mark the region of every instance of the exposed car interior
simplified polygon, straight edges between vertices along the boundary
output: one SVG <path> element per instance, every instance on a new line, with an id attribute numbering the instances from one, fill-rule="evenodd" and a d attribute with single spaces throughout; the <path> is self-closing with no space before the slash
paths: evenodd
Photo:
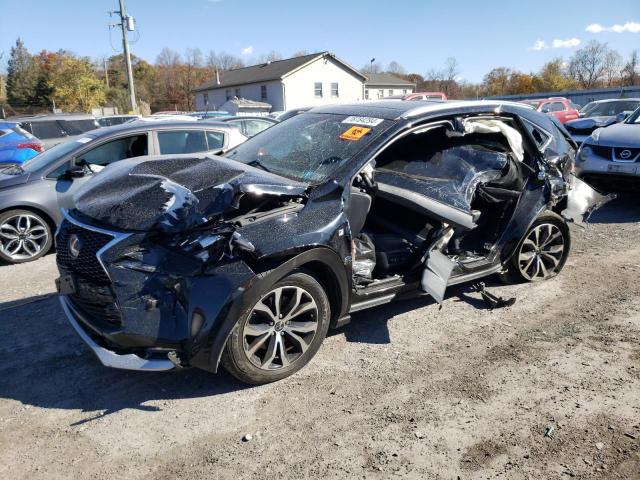
<path id="1" fill-rule="evenodd" d="M 467 133 L 454 129 L 455 121 L 430 126 L 405 135 L 387 147 L 356 176 L 351 193 L 351 213 L 353 234 L 354 282 L 357 287 L 365 287 L 378 281 L 421 271 L 430 252 L 436 247 L 458 266 L 480 261 L 486 258 L 511 218 L 518 199 L 532 170 L 527 165 L 530 159 L 522 147 L 522 136 L 509 119 L 497 120 L 503 123 L 496 128 L 496 119 L 490 119 L 492 129 L 481 128 Z"/>

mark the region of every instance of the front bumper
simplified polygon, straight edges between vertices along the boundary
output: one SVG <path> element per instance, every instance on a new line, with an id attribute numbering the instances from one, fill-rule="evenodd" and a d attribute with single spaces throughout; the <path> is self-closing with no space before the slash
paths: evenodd
<path id="1" fill-rule="evenodd" d="M 82 316 L 72 305 L 65 295 L 60 295 L 60 300 L 62 307 L 69 322 L 77 334 L 88 346 L 104 366 L 121 369 L 130 370 L 153 371 L 165 371 L 174 369 L 177 366 L 171 360 L 158 358 L 146 359 L 134 354 L 119 354 L 101 346 L 95 341 L 91 337 L 79 322 L 87 323 Z"/>

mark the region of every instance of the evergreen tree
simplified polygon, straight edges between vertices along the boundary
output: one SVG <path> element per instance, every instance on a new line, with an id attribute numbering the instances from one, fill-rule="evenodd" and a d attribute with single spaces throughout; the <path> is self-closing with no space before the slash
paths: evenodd
<path id="1" fill-rule="evenodd" d="M 33 98 L 36 88 L 38 80 L 38 71 L 32 57 L 26 48 L 21 38 L 18 38 L 14 47 L 11 48 L 10 55 L 7 65 L 7 80 L 6 84 L 7 98 L 9 104 L 20 107 L 25 106 L 29 106 L 33 104 Z"/>

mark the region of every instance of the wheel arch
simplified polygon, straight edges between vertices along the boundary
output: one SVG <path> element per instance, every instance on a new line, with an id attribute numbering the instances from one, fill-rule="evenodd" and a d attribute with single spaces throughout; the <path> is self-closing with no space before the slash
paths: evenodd
<path id="1" fill-rule="evenodd" d="M 226 315 L 218 321 L 219 326 L 212 334 L 208 369 L 214 372 L 218 369 L 221 357 L 228 338 L 237 322 L 239 315 L 254 301 L 274 284 L 292 272 L 298 270 L 302 270 L 314 276 L 322 286 L 328 297 L 331 310 L 330 328 L 336 325 L 337 321 L 348 312 L 350 300 L 350 292 L 351 286 L 344 263 L 333 249 L 326 247 L 312 247 L 300 253 L 291 256 L 284 260 L 281 256 L 277 259 L 266 259 L 252 264 L 251 268 L 258 273 L 249 290 L 225 310 Z M 275 262 L 280 264 L 274 267 Z"/>

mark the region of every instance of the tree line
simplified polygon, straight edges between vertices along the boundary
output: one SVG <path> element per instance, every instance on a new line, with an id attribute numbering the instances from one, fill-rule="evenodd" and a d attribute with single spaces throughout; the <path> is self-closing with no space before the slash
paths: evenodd
<path id="1" fill-rule="evenodd" d="M 22 40 L 18 38 L 6 59 L 6 77 L 0 79 L 0 106 L 8 107 L 10 114 L 51 110 L 53 106 L 67 112 L 81 111 L 90 112 L 92 108 L 103 106 L 117 107 L 121 113 L 129 111 L 126 74 L 122 54 L 100 59 L 78 56 L 65 50 L 30 53 Z M 418 91 L 443 91 L 450 98 L 469 98 L 604 87 L 639 85 L 640 79 L 638 51 L 633 51 L 626 60 L 605 43 L 592 41 L 574 53 L 569 59 L 557 58 L 545 63 L 539 71 L 527 73 L 508 67 L 497 67 L 488 72 L 480 83 L 473 83 L 460 79 L 461 68 L 455 57 L 448 58 L 442 68 L 433 68 L 423 74 L 410 73 L 396 61 L 391 61 L 385 69 L 379 62 L 372 61 L 361 69 L 365 74 L 387 72 L 416 83 Z M 188 111 L 195 109 L 193 89 L 205 82 L 226 71 L 247 66 L 241 57 L 225 52 L 210 51 L 205 54 L 198 48 L 188 48 L 182 54 L 165 46 L 153 63 L 132 55 L 132 66 L 137 99 L 142 113 L 147 114 L 153 111 L 172 110 Z M 283 59 L 280 53 L 272 51 L 251 60 L 251 64 Z M 307 51 L 297 51 L 292 56 L 307 55 Z M 4 58 L 0 51 L 0 62 Z"/>
<path id="2" fill-rule="evenodd" d="M 546 63 L 536 72 L 526 73 L 510 67 L 496 67 L 489 71 L 480 83 L 473 83 L 460 79 L 460 65 L 454 57 L 447 58 L 442 68 L 431 69 L 424 74 L 409 73 L 396 61 L 391 61 L 385 69 L 379 62 L 372 62 L 361 69 L 365 73 L 391 73 L 417 84 L 417 91 L 442 91 L 450 98 L 481 98 L 485 97 L 585 89 L 632 86 L 640 84 L 640 61 L 637 49 L 632 51 L 626 59 L 605 43 L 591 41 L 567 59 L 558 57 Z"/>

